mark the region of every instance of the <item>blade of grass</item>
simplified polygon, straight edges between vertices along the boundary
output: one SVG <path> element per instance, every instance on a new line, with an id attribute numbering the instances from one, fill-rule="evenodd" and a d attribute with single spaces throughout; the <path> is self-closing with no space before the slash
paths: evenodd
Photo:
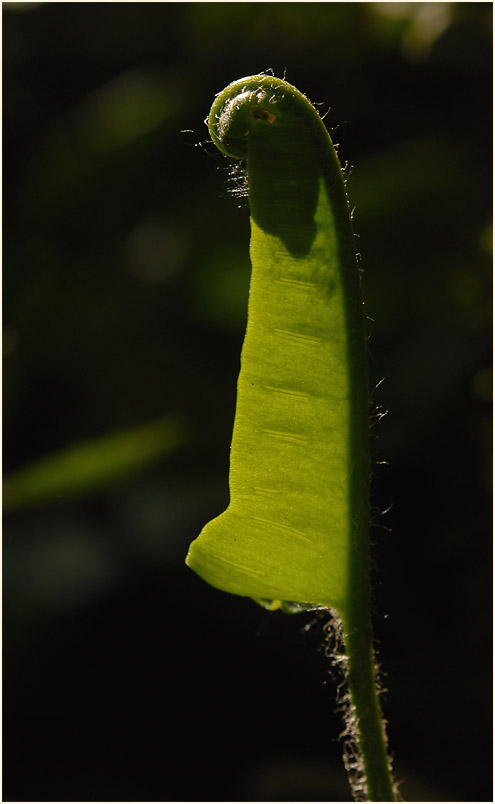
<path id="1" fill-rule="evenodd" d="M 58 452 L 35 461 L 17 470 L 5 478 L 3 484 L 3 500 L 4 510 L 46 502 L 59 498 L 67 499 L 95 492 L 102 488 L 119 482 L 143 470 L 151 464 L 181 446 L 186 441 L 186 430 L 183 423 L 171 417 L 165 417 L 140 426 L 105 435 L 101 437 L 73 444 Z"/>

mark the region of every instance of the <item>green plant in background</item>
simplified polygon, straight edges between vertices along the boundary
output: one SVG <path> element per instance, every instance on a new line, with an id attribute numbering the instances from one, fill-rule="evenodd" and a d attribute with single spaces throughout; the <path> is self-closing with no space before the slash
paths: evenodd
<path id="1" fill-rule="evenodd" d="M 209 116 L 209 130 L 215 144 L 226 156 L 247 160 L 251 222 L 251 278 L 248 325 L 242 352 L 230 469 L 230 504 L 225 512 L 207 524 L 188 552 L 187 564 L 213 586 L 234 594 L 252 597 L 269 608 L 292 610 L 322 607 L 337 613 L 345 645 L 344 664 L 348 691 L 346 729 L 358 752 L 346 761 L 355 798 L 375 801 L 396 800 L 377 692 L 370 611 L 369 553 L 369 402 L 365 324 L 353 235 L 343 177 L 334 147 L 320 116 L 305 96 L 287 82 L 264 74 L 236 80 L 216 97 Z"/>
<path id="2" fill-rule="evenodd" d="M 187 437 L 185 424 L 174 417 L 168 416 L 131 428 L 92 439 L 71 444 L 64 449 L 27 464 L 4 478 L 2 490 L 4 511 L 23 506 L 86 495 L 123 481 L 135 475 L 154 462 L 182 446 Z"/>

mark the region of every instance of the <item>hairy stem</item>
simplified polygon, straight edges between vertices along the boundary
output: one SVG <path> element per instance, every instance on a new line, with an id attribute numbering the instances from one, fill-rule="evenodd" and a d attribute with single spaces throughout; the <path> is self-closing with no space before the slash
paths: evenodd
<path id="1" fill-rule="evenodd" d="M 390 763 L 387 753 L 385 729 L 378 697 L 373 645 L 373 638 L 370 615 L 366 613 L 365 604 L 369 613 L 369 595 L 368 601 L 362 600 L 360 605 L 356 605 L 355 610 L 343 620 L 345 652 L 347 657 L 347 681 L 351 708 L 350 717 L 351 736 L 357 745 L 358 751 L 358 778 L 362 774 L 365 800 L 374 801 L 393 801 L 397 799 L 391 774 Z M 352 791 L 359 794 L 359 790 Z"/>

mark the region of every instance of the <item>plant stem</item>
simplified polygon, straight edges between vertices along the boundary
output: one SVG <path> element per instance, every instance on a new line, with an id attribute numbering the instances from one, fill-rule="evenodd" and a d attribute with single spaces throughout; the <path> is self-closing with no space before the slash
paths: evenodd
<path id="1" fill-rule="evenodd" d="M 394 789 L 386 748 L 385 729 L 377 693 L 371 623 L 360 614 L 355 622 L 352 617 L 343 622 L 345 634 L 345 649 L 347 657 L 347 677 L 351 706 L 351 716 L 367 791 L 366 799 L 370 801 L 397 801 Z"/>
<path id="2" fill-rule="evenodd" d="M 352 526 L 349 575 L 349 587 L 352 591 L 344 608 L 339 612 L 343 624 L 348 686 L 351 706 L 350 718 L 353 737 L 357 744 L 367 800 L 374 801 L 397 801 L 386 746 L 386 735 L 377 690 L 371 615 L 369 516 L 370 504 L 369 399 L 367 338 L 359 273 L 356 267 L 354 239 L 345 187 L 340 169 L 332 173 L 339 180 L 327 181 L 327 189 L 336 218 L 339 222 L 339 255 L 343 270 L 343 280 L 347 289 L 345 295 L 347 328 L 349 333 L 348 360 L 350 387 L 351 422 L 349 451 L 351 456 L 350 507 L 352 514 Z M 332 147 L 331 156 L 338 166 L 337 155 Z M 353 781 L 350 773 L 351 789 Z"/>

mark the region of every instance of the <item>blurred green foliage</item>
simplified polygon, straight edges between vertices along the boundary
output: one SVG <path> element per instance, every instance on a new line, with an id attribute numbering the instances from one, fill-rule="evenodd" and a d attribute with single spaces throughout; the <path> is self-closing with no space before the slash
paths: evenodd
<path id="1" fill-rule="evenodd" d="M 76 444 L 124 432 L 164 417 L 184 422 L 194 437 L 126 482 L 85 499 L 56 498 L 51 505 L 6 513 L 4 523 L 5 754 L 3 795 L 10 800 L 154 800 L 343 800 L 347 794 L 330 695 L 320 686 L 326 665 L 294 620 L 263 612 L 247 602 L 220 599 L 182 565 L 187 546 L 203 524 L 225 507 L 230 439 L 249 278 L 247 201 L 228 196 L 236 184 L 226 161 L 213 151 L 203 122 L 215 93 L 240 76 L 271 68 L 319 103 L 347 170 L 370 326 L 371 381 L 376 405 L 391 412 L 372 432 L 374 456 L 391 464 L 374 470 L 374 506 L 394 506 L 375 531 L 377 635 L 390 689 L 384 704 L 406 800 L 484 800 L 491 790 L 490 652 L 491 439 L 492 5 L 447 3 L 3 3 L 4 197 L 4 467 L 7 474 Z M 226 701 L 215 726 L 209 719 L 208 700 Z M 164 723 L 175 739 L 175 755 L 163 754 Z M 199 773 L 184 772 L 192 752 Z M 212 772 L 222 755 L 225 772 Z M 308 736 L 307 710 L 315 713 Z"/>
<path id="2" fill-rule="evenodd" d="M 50 500 L 89 494 L 137 473 L 154 461 L 173 450 L 185 440 L 179 423 L 166 418 L 145 425 L 73 445 L 56 453 L 29 464 L 8 476 L 3 482 L 3 502 L 4 510 L 20 506 L 25 506 Z"/>

